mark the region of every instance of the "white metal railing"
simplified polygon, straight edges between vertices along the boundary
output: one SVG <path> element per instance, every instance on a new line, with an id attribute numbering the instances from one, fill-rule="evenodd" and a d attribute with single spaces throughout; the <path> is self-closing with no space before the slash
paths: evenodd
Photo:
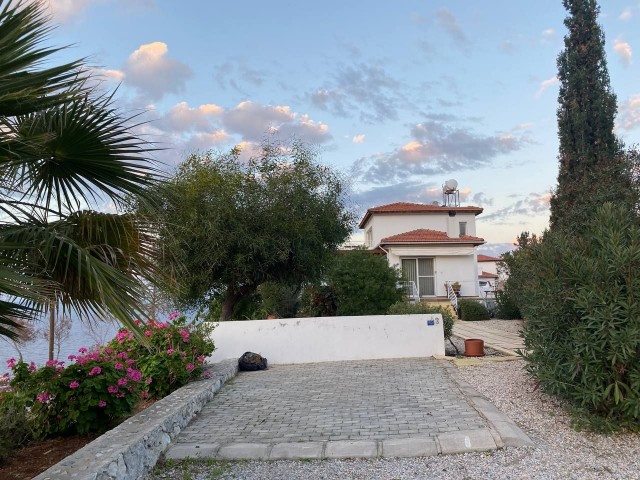
<path id="1" fill-rule="evenodd" d="M 410 301 L 414 302 L 418 302 L 420 299 L 419 291 L 415 282 L 411 281 L 405 281 L 403 282 L 398 282 L 397 286 L 404 291 L 405 295 L 409 298 Z"/>
<path id="2" fill-rule="evenodd" d="M 452 285 L 450 282 L 446 282 L 447 295 L 450 301 L 453 308 L 457 311 L 458 305 L 458 298 L 455 292 L 452 287 Z"/>

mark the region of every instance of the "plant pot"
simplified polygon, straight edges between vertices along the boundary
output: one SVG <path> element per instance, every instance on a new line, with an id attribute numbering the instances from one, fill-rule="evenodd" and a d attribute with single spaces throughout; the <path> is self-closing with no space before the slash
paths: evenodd
<path id="1" fill-rule="evenodd" d="M 468 357 L 479 357 L 485 355 L 484 350 L 484 341 L 481 339 L 468 339 L 464 341 L 465 347 L 464 355 Z"/>

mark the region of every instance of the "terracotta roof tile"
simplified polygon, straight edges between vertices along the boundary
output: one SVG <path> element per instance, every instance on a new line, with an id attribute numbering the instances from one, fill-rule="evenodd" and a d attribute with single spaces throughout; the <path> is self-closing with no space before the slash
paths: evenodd
<path id="1" fill-rule="evenodd" d="M 445 232 L 427 229 L 419 229 L 399 234 L 384 238 L 380 242 L 381 244 L 396 243 L 470 243 L 478 245 L 485 243 L 484 239 L 472 236 L 450 237 Z"/>
<path id="2" fill-rule="evenodd" d="M 366 222 L 371 216 L 373 213 L 380 214 L 390 214 L 397 213 L 401 214 L 420 213 L 446 213 L 450 211 L 472 213 L 477 215 L 483 212 L 483 208 L 475 206 L 469 206 L 459 207 L 432 205 L 404 202 L 397 202 L 395 203 L 373 207 L 368 209 L 358 227 L 363 228 Z"/>
<path id="3" fill-rule="evenodd" d="M 482 254 L 478 254 L 477 257 L 477 261 L 480 262 L 501 262 L 502 260 L 503 259 Z"/>
<path id="4" fill-rule="evenodd" d="M 479 276 L 479 278 L 499 278 L 497 274 L 490 273 L 488 272 L 482 271 L 482 272 Z"/>

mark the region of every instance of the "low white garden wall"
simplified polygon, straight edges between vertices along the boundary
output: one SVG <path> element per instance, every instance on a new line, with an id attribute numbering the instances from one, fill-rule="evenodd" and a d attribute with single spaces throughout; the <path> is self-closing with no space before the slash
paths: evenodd
<path id="1" fill-rule="evenodd" d="M 212 334 L 216 349 L 208 361 L 215 362 L 230 358 L 238 358 L 248 350 L 265 356 L 270 364 L 304 363 L 349 360 L 419 357 L 426 357 L 445 354 L 442 316 L 438 314 L 420 314 L 416 315 L 394 315 L 306 318 L 218 322 Z"/>

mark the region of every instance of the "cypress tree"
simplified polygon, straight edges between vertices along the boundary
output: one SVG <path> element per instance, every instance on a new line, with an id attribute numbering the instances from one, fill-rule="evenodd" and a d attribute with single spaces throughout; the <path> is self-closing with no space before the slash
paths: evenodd
<path id="1" fill-rule="evenodd" d="M 564 22 L 568 30 L 564 39 L 565 47 L 557 58 L 558 76 L 560 81 L 559 104 L 557 115 L 559 141 L 560 139 L 558 186 L 551 200 L 551 230 L 560 229 L 572 234 L 579 234 L 600 204 L 611 201 L 631 206 L 633 202 L 631 184 L 627 171 L 623 146 L 614 133 L 614 123 L 617 110 L 616 97 L 611 88 L 606 60 L 604 35 L 597 21 L 599 7 L 596 0 L 562 0 L 569 14 Z"/>

